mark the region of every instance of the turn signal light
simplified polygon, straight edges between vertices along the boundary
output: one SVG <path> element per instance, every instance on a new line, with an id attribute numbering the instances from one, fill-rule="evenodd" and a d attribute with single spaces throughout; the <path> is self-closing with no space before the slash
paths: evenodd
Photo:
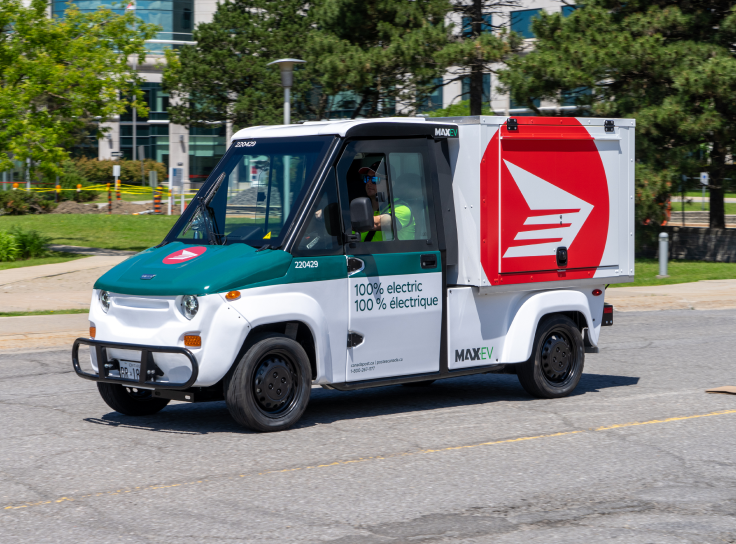
<path id="1" fill-rule="evenodd" d="M 184 335 L 184 345 L 188 347 L 201 347 L 202 342 L 201 341 L 201 337 L 198 335 Z"/>
<path id="2" fill-rule="evenodd" d="M 600 296 L 602 294 L 602 290 L 600 289 L 594 289 L 592 292 L 593 296 Z"/>
<path id="3" fill-rule="evenodd" d="M 90 338 L 94 339 L 96 335 L 96 327 L 91 326 L 90 328 L 89 326 L 89 334 Z"/>
<path id="4" fill-rule="evenodd" d="M 240 291 L 234 290 L 236 291 L 231 291 L 226 294 L 225 298 L 229 301 L 238 300 L 241 296 L 241 295 Z"/>

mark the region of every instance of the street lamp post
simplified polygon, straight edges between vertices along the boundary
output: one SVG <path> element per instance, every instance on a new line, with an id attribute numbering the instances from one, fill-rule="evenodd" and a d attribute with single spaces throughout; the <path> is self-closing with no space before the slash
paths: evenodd
<path id="1" fill-rule="evenodd" d="M 296 59 L 280 59 L 267 64 L 271 65 L 275 64 L 279 65 L 281 76 L 281 82 L 284 89 L 284 124 L 290 124 L 290 90 L 293 84 L 293 65 L 299 63 L 304 63 L 307 61 Z"/>

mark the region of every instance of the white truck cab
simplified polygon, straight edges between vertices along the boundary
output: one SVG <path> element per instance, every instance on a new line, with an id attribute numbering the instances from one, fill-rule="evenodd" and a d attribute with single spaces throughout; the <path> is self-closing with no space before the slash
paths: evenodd
<path id="1" fill-rule="evenodd" d="M 97 382 L 102 397 L 112 409 L 131 416 L 156 413 L 171 400 L 197 402 L 224 399 L 235 420 L 256 431 L 283 430 L 297 423 L 307 405 L 313 384 L 343 391 L 394 384 L 429 384 L 438 379 L 482 373 L 514 373 L 529 394 L 545 398 L 569 396 L 582 376 L 585 353 L 596 351 L 602 326 L 612 324 L 612 308 L 604 303 L 606 284 L 634 281 L 634 120 L 556 117 L 477 117 L 453 118 L 392 118 L 253 127 L 236 132 L 225 155 L 162 243 L 123 262 L 96 281 L 90 308 L 90 338 L 76 339 L 71 357 L 78 376 Z M 90 357 L 80 357 L 80 346 L 89 346 Z"/>

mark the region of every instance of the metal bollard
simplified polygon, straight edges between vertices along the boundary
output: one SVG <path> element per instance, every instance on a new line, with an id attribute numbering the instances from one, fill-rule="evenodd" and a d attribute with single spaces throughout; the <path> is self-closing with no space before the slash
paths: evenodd
<path id="1" fill-rule="evenodd" d="M 665 232 L 659 234 L 659 275 L 657 275 L 657 278 L 664 278 L 668 277 L 668 234 Z"/>

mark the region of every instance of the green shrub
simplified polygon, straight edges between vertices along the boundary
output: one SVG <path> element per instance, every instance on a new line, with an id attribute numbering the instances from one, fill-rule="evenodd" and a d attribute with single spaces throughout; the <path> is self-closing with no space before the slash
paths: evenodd
<path id="1" fill-rule="evenodd" d="M 51 240 L 51 238 L 43 235 L 34 230 L 25 230 L 17 226 L 10 229 L 9 233 L 15 240 L 17 246 L 17 250 L 20 258 L 25 259 L 48 256 L 49 252 L 47 247 Z"/>
<path id="2" fill-rule="evenodd" d="M 48 213 L 57 206 L 52 200 L 48 200 L 45 193 L 30 193 L 18 188 L 18 190 L 0 191 L 0 215 L 14 215 L 37 214 Z"/>
<path id="3" fill-rule="evenodd" d="M 16 260 L 20 254 L 15 237 L 11 234 L 4 231 L 0 231 L 0 262 L 11 262 Z"/>
<path id="4" fill-rule="evenodd" d="M 78 168 L 75 162 L 71 160 L 67 160 L 62 165 L 62 173 L 58 178 L 58 184 L 62 187 L 59 200 L 72 200 L 80 202 L 85 202 L 93 200 L 98 197 L 98 192 L 94 191 L 85 191 L 84 187 L 94 184 L 84 176 L 84 172 Z M 47 188 L 55 188 L 56 184 L 56 177 L 52 178 L 47 176 L 42 181 L 41 186 Z M 42 193 L 46 199 L 55 201 L 55 192 Z M 77 185 L 82 185 L 82 190 L 77 194 Z"/>
<path id="5" fill-rule="evenodd" d="M 82 157 L 76 160 L 75 166 L 78 171 L 82 175 L 89 181 L 93 183 L 98 183 L 115 182 L 112 174 L 114 165 L 119 165 L 121 168 L 121 183 L 133 185 L 141 185 L 141 162 L 124 159 L 116 160 L 99 160 Z M 148 186 L 149 172 L 154 169 L 157 173 L 159 182 L 164 182 L 168 177 L 167 170 L 165 164 L 148 159 L 144 159 L 144 181 L 143 185 Z"/>

